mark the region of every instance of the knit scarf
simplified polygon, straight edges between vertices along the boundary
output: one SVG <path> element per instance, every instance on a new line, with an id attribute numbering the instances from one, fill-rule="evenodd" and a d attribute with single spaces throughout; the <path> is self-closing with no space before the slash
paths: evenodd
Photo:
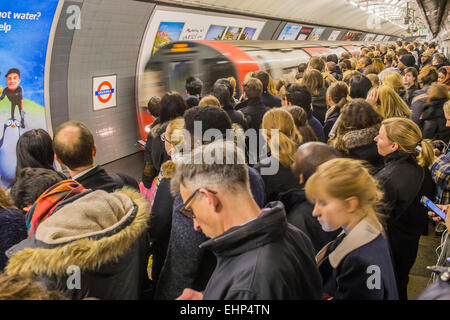
<path id="1" fill-rule="evenodd" d="M 36 232 L 38 225 L 52 215 L 58 203 L 71 197 L 86 191 L 86 189 L 80 184 L 74 180 L 68 179 L 69 180 L 64 180 L 56 184 L 44 191 L 35 202 L 29 211 L 26 216 L 26 224 L 29 237 Z"/>

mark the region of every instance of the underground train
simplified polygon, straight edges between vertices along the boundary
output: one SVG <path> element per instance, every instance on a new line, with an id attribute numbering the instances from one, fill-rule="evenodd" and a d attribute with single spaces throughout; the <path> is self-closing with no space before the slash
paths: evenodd
<path id="1" fill-rule="evenodd" d="M 364 46 L 370 45 L 366 42 L 294 41 L 253 41 L 177 41 L 166 45 L 158 50 L 147 62 L 141 82 L 138 87 L 138 101 L 147 101 L 154 95 L 161 95 L 168 90 L 175 90 L 185 95 L 185 80 L 191 76 L 199 77 L 203 82 L 203 92 L 208 93 L 217 79 L 232 76 L 236 79 L 238 84 L 236 90 L 239 97 L 242 90 L 242 84 L 247 73 L 259 70 L 264 70 L 270 73 L 273 79 L 279 79 L 288 74 L 295 74 L 297 67 L 300 63 L 307 63 L 311 56 L 318 56 L 336 54 L 339 58 L 342 52 L 348 52 L 354 57 L 359 57 L 360 49 Z M 153 120 L 144 104 L 137 109 L 139 143 L 142 149 L 145 144 L 149 130 L 149 126 Z"/>

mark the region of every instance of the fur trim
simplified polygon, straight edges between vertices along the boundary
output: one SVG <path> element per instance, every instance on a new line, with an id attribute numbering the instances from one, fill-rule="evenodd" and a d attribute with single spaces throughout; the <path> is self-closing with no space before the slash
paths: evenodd
<path id="1" fill-rule="evenodd" d="M 137 192 L 129 188 L 124 188 L 116 191 L 129 197 L 138 206 L 138 211 L 134 219 L 131 224 L 111 236 L 102 238 L 98 240 L 86 238 L 80 239 L 58 247 L 50 249 L 38 248 L 28 248 L 14 254 L 10 259 L 6 272 L 11 275 L 16 274 L 26 275 L 37 274 L 44 274 L 48 276 L 66 274 L 67 268 L 72 265 L 77 265 L 83 270 L 96 270 L 103 265 L 110 262 L 117 261 L 132 245 L 142 234 L 147 229 L 150 213 L 147 201 Z"/>
<path id="2" fill-rule="evenodd" d="M 158 138 L 160 137 L 162 133 L 164 133 L 169 123 L 169 121 L 167 121 L 163 123 L 160 123 L 151 128 L 151 134 L 153 138 Z"/>
<path id="3" fill-rule="evenodd" d="M 166 161 L 161 167 L 162 173 L 163 178 L 170 179 L 174 177 L 176 172 L 176 165 L 173 161 L 169 160 L 170 161 Z"/>
<path id="4" fill-rule="evenodd" d="M 374 127 L 371 127 L 359 130 L 354 130 L 347 133 L 343 136 L 343 143 L 345 148 L 350 149 L 367 145 L 373 142 L 375 137 L 378 135 L 378 129 Z"/>

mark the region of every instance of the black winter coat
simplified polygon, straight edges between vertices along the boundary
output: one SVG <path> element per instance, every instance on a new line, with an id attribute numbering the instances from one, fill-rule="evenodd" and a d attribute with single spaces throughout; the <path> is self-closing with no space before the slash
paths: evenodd
<path id="1" fill-rule="evenodd" d="M 427 86 L 423 88 L 415 91 L 411 100 L 411 114 L 410 119 L 416 123 L 417 124 L 419 124 L 420 120 L 419 120 L 425 107 L 426 103 L 426 94 L 429 87 L 430 86 Z"/>
<path id="2" fill-rule="evenodd" d="M 255 219 L 243 225 L 231 228 L 219 236 L 205 242 L 200 246 L 214 252 L 217 258 L 217 265 L 204 292 L 203 300 L 310 300 L 321 299 L 321 278 L 314 260 L 313 246 L 307 236 L 287 222 L 283 205 L 279 202 L 273 202 Z"/>
<path id="3" fill-rule="evenodd" d="M 170 179 L 163 178 L 159 184 L 155 195 L 151 213 L 148 232 L 152 246 L 153 257 L 152 272 L 152 280 L 156 283 L 164 263 L 168 246 L 170 235 L 172 219 L 172 212 L 174 199 L 170 191 Z"/>
<path id="4" fill-rule="evenodd" d="M 316 96 L 312 95 L 312 104 L 313 116 L 319 120 L 322 125 L 324 125 L 326 112 L 327 111 L 326 94 L 326 88 L 323 88 L 319 89 L 319 94 Z"/>
<path id="5" fill-rule="evenodd" d="M 143 183 L 146 188 L 150 188 L 152 184 L 155 177 L 159 174 L 160 168 L 162 164 L 170 159 L 170 158 L 166 151 L 165 152 L 164 142 L 161 141 L 160 137 L 165 131 L 169 122 L 169 121 L 162 123 L 158 123 L 152 126 L 147 138 L 144 154 L 144 158 L 145 166 L 143 171 L 142 180 Z"/>
<path id="6" fill-rule="evenodd" d="M 314 205 L 309 202 L 306 197 L 304 186 L 300 190 L 296 189 L 290 190 L 280 195 L 280 201 L 284 204 L 288 222 L 298 228 L 308 236 L 314 247 L 316 253 L 331 241 L 335 239 L 341 231 L 340 229 L 336 231 L 330 232 L 323 231 L 322 227 L 316 218 L 312 214 L 314 207 Z"/>
<path id="7" fill-rule="evenodd" d="M 385 165 L 374 177 L 379 180 L 384 191 L 384 201 L 386 205 L 383 211 L 388 215 L 387 228 L 394 228 L 408 234 L 416 234 L 420 235 L 425 229 L 427 221 L 427 210 L 420 202 L 421 195 L 425 195 L 431 199 L 434 192 L 434 184 L 430 173 L 428 169 L 419 166 L 414 156 L 398 150 L 388 155 L 384 158 Z"/>
<path id="8" fill-rule="evenodd" d="M 280 194 L 284 193 L 290 190 L 300 190 L 299 180 L 292 172 L 290 168 L 284 167 L 275 157 L 271 156 L 260 161 L 254 168 L 260 173 L 265 185 L 265 198 L 267 203 L 274 201 L 280 201 Z M 275 174 L 264 174 L 263 169 L 266 170 L 269 168 L 276 168 L 278 165 L 278 169 Z"/>
<path id="9" fill-rule="evenodd" d="M 103 190 L 107 192 L 112 192 L 116 189 L 119 189 L 125 186 L 131 187 L 136 190 L 139 190 L 139 187 L 135 179 L 125 174 L 118 173 L 114 176 L 110 175 L 100 166 L 96 166 L 95 168 L 84 174 L 75 180 L 84 186 L 83 187 L 93 190 Z"/>
<path id="10" fill-rule="evenodd" d="M 449 141 L 450 137 L 450 128 L 446 128 L 446 120 L 445 115 L 443 109 L 443 105 L 446 103 L 447 99 L 441 99 L 425 104 L 419 123 L 422 133 L 424 139 L 441 140 L 445 142 Z"/>
<path id="11" fill-rule="evenodd" d="M 25 217 L 23 212 L 17 209 L 9 208 L 11 209 L 6 209 L 0 208 L 0 272 L 2 272 L 7 263 L 7 258 L 6 254 L 7 249 L 27 238 L 27 231 Z"/>
<path id="12" fill-rule="evenodd" d="M 248 128 L 253 128 L 251 129 L 259 130 L 261 126 L 262 120 L 265 113 L 271 109 L 264 105 L 261 98 L 251 98 L 247 100 L 247 106 L 239 110 L 245 115 L 247 122 Z"/>

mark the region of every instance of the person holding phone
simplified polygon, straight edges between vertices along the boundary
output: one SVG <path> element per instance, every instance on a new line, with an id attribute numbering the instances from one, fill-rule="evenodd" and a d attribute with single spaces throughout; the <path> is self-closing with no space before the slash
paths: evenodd
<path id="1" fill-rule="evenodd" d="M 391 248 L 400 300 L 407 300 L 408 275 L 416 259 L 420 236 L 427 231 L 427 221 L 426 208 L 419 203 L 423 194 L 432 199 L 434 192 L 434 185 L 428 167 L 433 163 L 434 157 L 433 147 L 428 140 L 423 140 L 420 128 L 411 120 L 403 118 L 390 118 L 383 121 L 378 135 L 374 139 L 377 143 L 378 153 L 384 157 L 384 166 L 375 176 L 385 191 L 383 212 L 387 215 L 387 234 Z"/>

